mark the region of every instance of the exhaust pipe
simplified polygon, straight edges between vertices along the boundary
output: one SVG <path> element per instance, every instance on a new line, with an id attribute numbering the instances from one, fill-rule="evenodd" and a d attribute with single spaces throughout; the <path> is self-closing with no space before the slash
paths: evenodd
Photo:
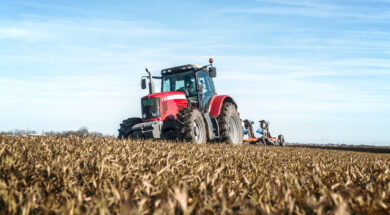
<path id="1" fill-rule="evenodd" d="M 151 72 L 146 68 L 145 69 L 146 71 L 149 75 L 149 81 L 150 79 L 149 86 L 149 93 L 151 94 L 155 93 L 154 88 L 154 83 L 153 81 Z"/>

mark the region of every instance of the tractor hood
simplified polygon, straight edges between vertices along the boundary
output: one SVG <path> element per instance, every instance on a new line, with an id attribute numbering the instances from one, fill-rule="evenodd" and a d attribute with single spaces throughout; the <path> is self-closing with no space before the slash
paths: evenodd
<path id="1" fill-rule="evenodd" d="M 142 107 L 142 118 L 144 122 L 151 121 L 157 121 L 155 120 L 164 121 L 170 119 L 177 118 L 177 114 L 181 108 L 187 108 L 187 98 L 183 92 L 166 92 L 162 93 L 155 93 L 142 97 L 141 101 Z"/>
<path id="2" fill-rule="evenodd" d="M 185 100 L 186 102 L 186 97 L 184 93 L 182 92 L 166 92 L 162 93 L 156 93 L 150 94 L 141 98 L 143 99 L 141 100 L 154 98 L 156 97 L 159 97 L 161 101 L 162 102 L 170 100 Z"/>

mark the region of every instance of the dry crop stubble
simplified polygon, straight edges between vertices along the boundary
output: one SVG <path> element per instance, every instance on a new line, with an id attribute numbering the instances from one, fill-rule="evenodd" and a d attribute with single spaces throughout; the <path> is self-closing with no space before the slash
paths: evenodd
<path id="1" fill-rule="evenodd" d="M 108 137 L 103 138 L 79 137 L 17 137 L 0 135 L 0 214 L 16 213 L 21 214 L 73 213 L 160 214 L 197 214 L 228 213 L 249 214 L 257 213 L 270 214 L 291 213 L 295 214 L 316 213 L 320 214 L 335 213 L 339 214 L 352 213 L 377 213 L 390 214 L 390 155 L 328 150 L 284 147 L 267 147 L 243 145 L 208 144 L 202 145 L 145 140 L 120 140 Z"/>

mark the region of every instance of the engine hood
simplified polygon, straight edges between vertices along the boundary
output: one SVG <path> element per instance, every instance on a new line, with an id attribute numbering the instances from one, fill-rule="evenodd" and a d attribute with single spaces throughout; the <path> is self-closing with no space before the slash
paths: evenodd
<path id="1" fill-rule="evenodd" d="M 149 99 L 157 97 L 159 97 L 161 101 L 162 102 L 170 100 L 185 100 L 186 102 L 186 97 L 184 93 L 182 92 L 165 92 L 163 93 L 158 93 L 150 94 L 146 96 L 142 97 L 142 99 Z"/>

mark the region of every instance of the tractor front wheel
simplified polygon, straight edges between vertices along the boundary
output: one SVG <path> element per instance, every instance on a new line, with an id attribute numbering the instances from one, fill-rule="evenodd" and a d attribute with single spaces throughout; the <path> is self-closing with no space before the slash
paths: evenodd
<path id="1" fill-rule="evenodd" d="M 243 134 L 240 117 L 236 107 L 233 103 L 229 102 L 225 102 L 227 103 L 224 103 L 219 117 L 218 120 L 220 127 L 221 142 L 225 142 L 228 144 L 241 144 L 243 141 Z"/>
<path id="2" fill-rule="evenodd" d="M 180 129 L 181 137 L 182 139 L 196 143 L 200 144 L 205 143 L 206 143 L 207 139 L 206 128 L 205 124 L 204 119 L 201 113 L 198 109 L 181 109 L 178 115 L 178 120 L 181 127 Z"/>
<path id="3" fill-rule="evenodd" d="M 125 120 L 120 124 L 120 128 L 118 130 L 119 134 L 118 137 L 119 139 L 123 138 L 127 139 L 127 138 L 131 137 L 131 128 L 135 125 L 142 122 L 141 118 L 134 117 Z"/>

